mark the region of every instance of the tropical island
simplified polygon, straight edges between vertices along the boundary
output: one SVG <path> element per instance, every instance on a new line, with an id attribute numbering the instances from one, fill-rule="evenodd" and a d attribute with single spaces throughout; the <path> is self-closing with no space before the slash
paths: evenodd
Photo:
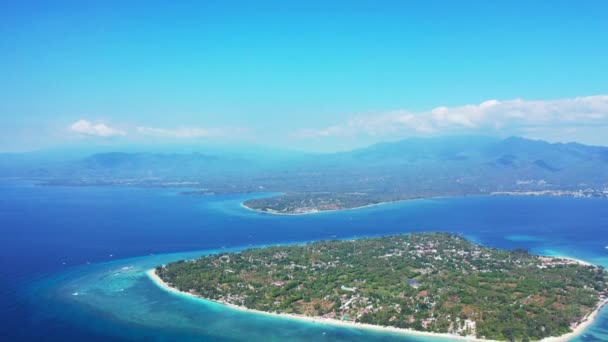
<path id="1" fill-rule="evenodd" d="M 419 198 L 414 196 L 403 195 L 399 196 L 395 195 L 383 195 L 353 192 L 349 193 L 317 192 L 309 193 L 289 193 L 277 196 L 256 198 L 247 200 L 241 204 L 246 208 L 260 212 L 272 214 L 293 215 L 310 214 L 329 211 L 356 209 L 381 204 Z"/>
<path id="2" fill-rule="evenodd" d="M 256 198 L 247 200 L 242 203 L 243 207 L 256 211 L 269 214 L 296 215 L 311 214 L 329 211 L 356 209 L 388 203 L 424 198 L 455 196 L 542 196 L 588 198 L 608 198 L 608 190 L 579 189 L 577 190 L 534 190 L 526 191 L 522 190 L 512 191 L 478 192 L 462 192 L 445 193 L 440 192 L 432 193 L 428 192 L 413 194 L 404 193 L 400 194 L 382 194 L 355 192 L 343 193 L 321 192 L 297 193 L 289 193 L 277 196 Z M 210 193 L 203 191 L 182 192 L 187 195 L 206 195 Z"/>
<path id="3" fill-rule="evenodd" d="M 533 255 L 522 249 L 510 251 L 488 248 L 470 242 L 459 236 L 446 233 L 416 233 L 412 234 L 352 240 L 321 241 L 302 245 L 277 246 L 204 256 L 198 259 L 162 265 L 151 271 L 151 275 L 165 286 L 177 291 L 236 307 L 323 321 L 372 327 L 385 327 L 406 332 L 425 332 L 503 341 L 529 341 L 561 336 L 580 330 L 591 322 L 601 307 L 606 303 L 608 274 L 603 268 L 571 259 Z"/>

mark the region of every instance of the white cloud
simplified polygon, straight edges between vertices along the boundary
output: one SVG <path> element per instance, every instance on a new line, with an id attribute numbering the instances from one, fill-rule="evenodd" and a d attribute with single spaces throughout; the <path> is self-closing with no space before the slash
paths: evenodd
<path id="1" fill-rule="evenodd" d="M 136 128 L 137 133 L 144 135 L 151 136 L 171 138 L 191 139 L 194 138 L 217 137 L 229 137 L 238 135 L 249 131 L 245 128 L 239 127 L 213 128 L 191 127 L 182 127 L 174 129 L 170 129 L 151 127 L 141 126 Z"/>
<path id="2" fill-rule="evenodd" d="M 338 137 L 363 135 L 372 136 L 390 136 L 471 133 L 522 135 L 533 131 L 556 132 L 566 129 L 575 130 L 582 127 L 608 127 L 608 95 L 591 96 L 544 101 L 528 101 L 520 99 L 502 101 L 496 100 L 489 100 L 481 103 L 456 107 L 439 107 L 423 112 L 413 112 L 406 110 L 399 110 L 368 116 L 354 118 L 345 123 L 318 129 L 305 129 L 294 132 L 294 136 L 304 138 Z"/>
<path id="3" fill-rule="evenodd" d="M 106 137 L 120 136 L 124 136 L 127 134 L 124 131 L 114 128 L 102 123 L 95 124 L 87 120 L 82 119 L 75 122 L 69 126 L 69 130 L 74 133 L 85 136 Z"/>
<path id="4" fill-rule="evenodd" d="M 69 125 L 68 130 L 80 137 L 108 137 L 125 136 L 130 135 L 133 139 L 137 136 L 151 138 L 189 139 L 202 138 L 236 138 L 244 136 L 251 131 L 245 127 L 213 127 L 209 128 L 203 127 L 193 127 L 185 126 L 177 128 L 165 128 L 146 126 L 131 127 L 127 129 L 119 129 L 108 125 L 104 123 L 94 123 L 85 119 L 81 119 Z"/>

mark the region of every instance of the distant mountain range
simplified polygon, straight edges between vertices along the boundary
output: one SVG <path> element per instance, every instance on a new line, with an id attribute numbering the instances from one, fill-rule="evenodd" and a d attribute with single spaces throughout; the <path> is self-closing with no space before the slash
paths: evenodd
<path id="1" fill-rule="evenodd" d="M 608 148 L 571 143 L 552 143 L 515 137 L 504 139 L 472 136 L 434 138 L 416 138 L 378 144 L 353 151 L 327 154 L 275 153 L 268 151 L 257 153 L 215 153 L 211 152 L 186 154 L 137 152 L 128 153 L 114 152 L 72 157 L 64 160 L 42 154 L 0 154 L 0 176 L 36 179 L 43 183 L 69 185 L 113 185 L 168 186 L 182 185 L 199 189 L 203 192 L 247 192 L 254 191 L 296 193 L 356 193 L 374 197 L 374 201 L 441 195 L 486 194 L 495 192 L 564 190 L 571 191 L 589 189 L 600 191 L 608 187 Z"/>
<path id="2" fill-rule="evenodd" d="M 582 145 L 575 143 L 562 144 L 512 137 L 503 140 L 485 137 L 450 137 L 446 138 L 408 139 L 392 143 L 383 143 L 335 156 L 325 156 L 327 162 L 335 167 L 347 166 L 351 173 L 383 175 L 403 180 L 410 179 L 433 183 L 441 182 L 454 183 L 495 190 L 513 187 L 517 185 L 531 184 L 535 181 L 544 187 L 577 188 L 587 186 L 606 186 L 608 182 L 608 148 Z"/>

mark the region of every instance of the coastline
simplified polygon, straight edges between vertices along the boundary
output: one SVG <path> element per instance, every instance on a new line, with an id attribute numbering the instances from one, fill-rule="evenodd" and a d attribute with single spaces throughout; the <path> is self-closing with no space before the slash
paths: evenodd
<path id="1" fill-rule="evenodd" d="M 556 255 L 549 255 L 549 257 L 555 258 L 568 260 L 573 261 L 582 265 L 587 266 L 595 266 L 595 265 L 589 262 L 579 259 L 571 257 Z"/>
<path id="2" fill-rule="evenodd" d="M 273 215 L 293 216 L 310 215 L 325 213 L 345 211 L 356 210 L 383 205 L 403 202 L 424 199 L 442 198 L 444 196 L 434 196 L 430 197 L 418 197 L 393 201 L 387 201 L 360 206 L 349 208 L 339 209 L 321 210 L 308 212 L 296 213 L 292 213 L 276 212 L 260 210 L 249 207 L 245 204 L 246 201 L 240 203 L 241 207 L 254 212 Z"/>
<path id="3" fill-rule="evenodd" d="M 146 271 L 147 277 L 158 287 L 170 293 L 197 299 L 204 301 L 220 304 L 232 309 L 251 313 L 302 321 L 350 328 L 370 330 L 378 332 L 386 332 L 395 333 L 412 336 L 441 338 L 460 341 L 481 342 L 501 342 L 496 340 L 478 338 L 473 336 L 462 336 L 454 334 L 427 332 L 408 329 L 344 321 L 328 318 L 324 318 L 282 313 L 274 313 L 250 309 L 240 306 L 208 299 L 186 292 L 181 291 L 165 283 L 156 273 L 155 269 Z M 593 311 L 586 316 L 581 324 L 578 325 L 572 332 L 559 336 L 544 338 L 538 342 L 566 342 L 577 336 L 581 335 L 595 320 L 604 306 L 608 303 L 608 298 L 598 304 Z M 562 257 L 558 258 L 568 259 L 590 265 L 589 263 L 572 258 Z"/>
<path id="4" fill-rule="evenodd" d="M 592 325 L 604 306 L 608 303 L 608 299 L 606 299 L 598 304 L 594 310 L 585 317 L 582 323 L 577 326 L 572 332 L 556 337 L 548 337 L 541 340 L 541 342 L 566 342 L 584 333 L 586 329 Z"/>
<path id="5" fill-rule="evenodd" d="M 546 197 L 561 197 L 584 198 L 589 198 L 587 197 L 581 197 L 569 194 L 568 195 L 560 194 L 544 193 L 540 194 L 532 193 L 502 192 L 490 192 L 492 193 L 480 194 L 447 195 L 441 196 L 424 196 L 392 201 L 387 201 L 359 206 L 350 208 L 322 210 L 298 213 L 291 213 L 267 211 L 255 209 L 250 207 L 245 204 L 246 201 L 241 202 L 241 207 L 259 213 L 274 215 L 293 216 L 318 214 L 322 213 L 344 211 L 355 210 L 388 204 L 397 203 L 415 200 L 444 198 L 455 197 L 484 196 L 488 196 L 492 197 L 497 196 L 501 196 L 505 197 L 512 196 L 539 197 L 545 196 Z"/>
<path id="6" fill-rule="evenodd" d="M 480 339 L 473 337 L 466 337 L 457 335 L 428 332 L 392 327 L 344 321 L 333 319 L 307 316 L 292 314 L 274 313 L 250 309 L 240 306 L 228 303 L 221 302 L 208 299 L 186 292 L 181 291 L 166 284 L 156 273 L 154 269 L 145 272 L 147 276 L 156 285 L 167 292 L 200 300 L 220 304 L 231 309 L 237 310 L 250 313 L 295 320 L 328 325 L 351 328 L 371 330 L 379 332 L 386 332 L 397 333 L 412 336 L 446 338 L 459 341 L 480 342 L 501 342 L 496 340 Z"/>

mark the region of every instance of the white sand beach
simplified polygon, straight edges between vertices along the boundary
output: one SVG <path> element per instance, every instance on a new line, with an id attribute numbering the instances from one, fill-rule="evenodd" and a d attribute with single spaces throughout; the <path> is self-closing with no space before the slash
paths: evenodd
<path id="1" fill-rule="evenodd" d="M 241 203 L 241 207 L 258 213 L 262 213 L 274 215 L 294 216 L 305 215 L 310 215 L 315 214 L 335 212 L 342 211 L 349 211 L 362 209 L 372 207 L 409 201 L 423 199 L 427 198 L 410 198 L 412 199 L 407 199 L 392 201 L 388 201 L 370 204 L 349 208 L 337 209 L 321 210 L 317 210 L 305 212 L 291 213 L 287 213 L 275 211 L 268 211 L 260 210 L 249 207 L 243 202 Z M 430 198 L 440 198 L 438 197 L 427 197 Z"/>
<path id="2" fill-rule="evenodd" d="M 255 310 L 231 304 L 211 300 L 186 292 L 181 291 L 166 284 L 156 273 L 154 269 L 146 272 L 147 276 L 159 287 L 168 292 L 212 302 L 222 304 L 233 309 L 257 314 L 261 314 L 322 324 L 379 331 L 404 334 L 412 336 L 446 338 L 457 341 L 484 342 L 500 342 L 495 340 L 481 339 L 471 336 L 461 336 L 457 335 L 418 331 L 414 330 L 352 322 L 326 318 L 322 318 L 291 314 L 285 314 L 273 313 Z M 583 333 L 593 322 L 608 300 L 602 302 L 585 318 L 583 322 L 570 333 L 557 337 L 547 337 L 540 342 L 566 342 L 575 337 Z M 577 259 L 567 258 L 573 260 Z M 589 264 L 585 262 L 580 263 Z"/>

